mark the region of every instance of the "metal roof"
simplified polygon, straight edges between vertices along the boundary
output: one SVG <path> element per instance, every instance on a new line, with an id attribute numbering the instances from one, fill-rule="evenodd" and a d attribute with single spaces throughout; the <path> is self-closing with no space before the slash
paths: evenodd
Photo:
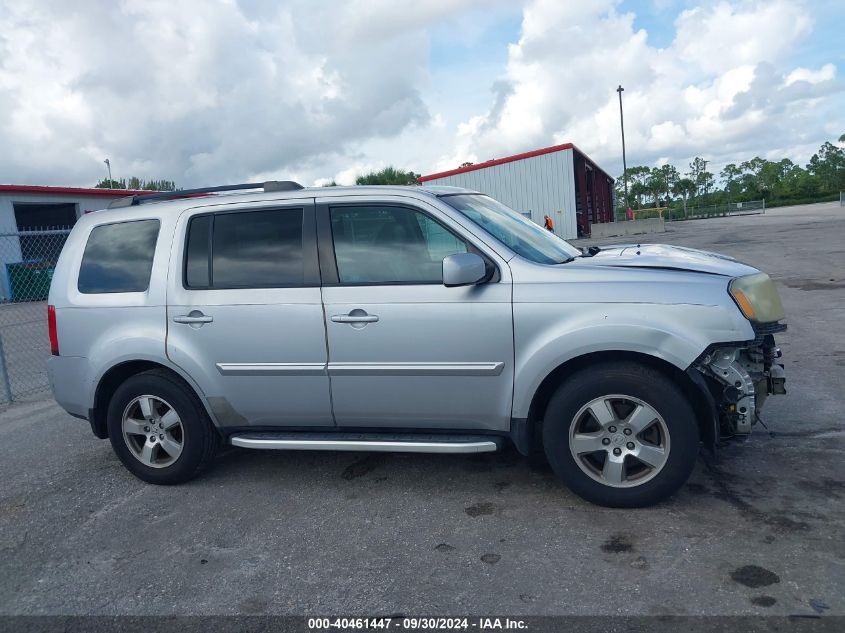
<path id="1" fill-rule="evenodd" d="M 571 142 L 538 149 L 512 155 L 497 159 L 492 159 L 485 162 L 427 175 L 419 176 L 418 182 L 423 183 L 459 174 L 487 168 L 511 162 L 518 161 L 546 154 L 572 149 L 579 153 L 592 167 L 600 171 L 613 180 L 607 172 L 601 168 L 581 150 Z"/>
<path id="2" fill-rule="evenodd" d="M 485 162 L 427 175 L 421 176 L 417 179 L 420 183 L 454 175 L 486 168 L 506 163 L 525 159 L 545 154 L 571 149 L 575 147 L 571 142 L 559 145 L 553 146 L 521 153 L 497 159 L 492 159 Z"/>

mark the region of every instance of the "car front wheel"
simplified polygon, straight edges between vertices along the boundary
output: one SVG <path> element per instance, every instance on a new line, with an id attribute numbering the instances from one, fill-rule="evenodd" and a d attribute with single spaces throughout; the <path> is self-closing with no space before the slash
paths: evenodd
<path id="1" fill-rule="evenodd" d="M 699 436 L 695 414 L 686 397 L 664 374 L 650 367 L 634 363 L 602 363 L 580 371 L 563 383 L 549 402 L 543 422 L 543 438 L 544 450 L 555 473 L 579 496 L 596 504 L 613 507 L 641 507 L 664 500 L 685 483 L 693 469 L 698 452 Z"/>

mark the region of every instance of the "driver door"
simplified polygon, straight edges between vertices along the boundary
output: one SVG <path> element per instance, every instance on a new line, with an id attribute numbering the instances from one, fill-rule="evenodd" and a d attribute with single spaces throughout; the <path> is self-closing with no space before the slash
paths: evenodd
<path id="1" fill-rule="evenodd" d="M 339 427 L 471 430 L 509 430 L 513 383 L 513 342 L 510 280 L 497 269 L 492 281 L 474 286 L 447 288 L 442 283 L 442 259 L 451 254 L 479 250 L 452 228 L 436 209 L 393 202 L 360 202 L 360 197 L 344 201 L 334 198 L 318 201 L 317 212 L 329 360 L 328 366 L 335 422 Z M 490 255 L 481 253 L 495 268 Z"/>

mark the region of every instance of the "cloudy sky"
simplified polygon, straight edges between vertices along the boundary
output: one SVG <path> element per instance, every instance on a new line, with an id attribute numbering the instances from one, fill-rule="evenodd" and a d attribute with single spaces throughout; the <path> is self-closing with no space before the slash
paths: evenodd
<path id="1" fill-rule="evenodd" d="M 686 164 L 698 154 L 716 166 L 758 155 L 804 162 L 823 141 L 837 139 L 845 130 L 845 2 L 838 0 L 697 1 L 669 0 L 109 0 L 0 0 L 0 182 L 90 186 L 105 176 L 104 157 L 111 160 L 115 177 L 166 178 L 184 187 L 267 179 L 296 179 L 307 185 L 334 179 L 345 185 L 361 172 L 391 164 L 423 174 L 563 142 L 574 142 L 614 175 L 622 172 L 616 85 L 624 85 L 628 164 Z"/>

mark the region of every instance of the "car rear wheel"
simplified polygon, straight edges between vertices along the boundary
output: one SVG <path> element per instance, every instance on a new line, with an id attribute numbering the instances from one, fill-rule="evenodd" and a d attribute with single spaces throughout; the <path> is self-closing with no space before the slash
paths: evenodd
<path id="1" fill-rule="evenodd" d="M 661 501 L 676 491 L 688 478 L 694 466 L 699 446 L 698 428 L 693 410 L 683 393 L 662 373 L 648 366 L 627 362 L 623 363 L 603 363 L 578 372 L 560 386 L 549 403 L 543 423 L 543 444 L 548 460 L 556 474 L 579 496 L 596 504 L 613 507 L 642 507 Z"/>
<path id="2" fill-rule="evenodd" d="M 177 484 L 190 480 L 210 464 L 219 444 L 219 436 L 195 394 L 175 376 L 164 370 L 151 370 L 131 377 L 116 390 L 110 402 L 107 417 L 110 441 L 115 452 L 126 468 L 140 479 L 153 484 Z"/>

